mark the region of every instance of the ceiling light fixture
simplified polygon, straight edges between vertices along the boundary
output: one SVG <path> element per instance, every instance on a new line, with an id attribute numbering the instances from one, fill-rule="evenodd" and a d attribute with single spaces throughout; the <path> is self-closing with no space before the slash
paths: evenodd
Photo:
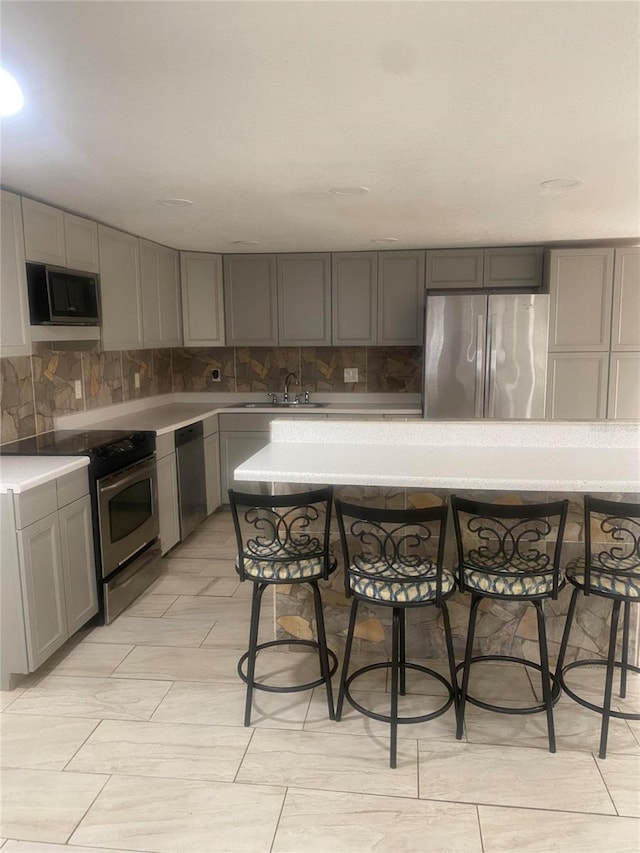
<path id="1" fill-rule="evenodd" d="M 13 115 L 21 109 L 24 103 L 24 97 L 21 89 L 17 81 L 9 72 L 4 69 L 0 68 L 0 114 L 2 117 Z"/>
<path id="2" fill-rule="evenodd" d="M 339 196 L 358 196 L 366 194 L 370 192 L 370 188 L 363 186 L 339 186 L 337 187 L 330 188 L 329 193 Z"/>
<path id="3" fill-rule="evenodd" d="M 177 207 L 182 206 L 189 206 L 193 204 L 193 201 L 185 198 L 166 198 L 158 200 L 158 204 L 165 206 Z"/>
<path id="4" fill-rule="evenodd" d="M 381 238 L 375 238 L 371 240 L 371 242 L 376 243 L 393 243 L 398 242 L 399 238 L 395 237 L 383 237 Z"/>
<path id="5" fill-rule="evenodd" d="M 243 245 L 247 246 L 252 245 L 262 245 L 261 241 L 251 240 L 235 240 L 230 242 L 233 245 Z"/>
<path id="6" fill-rule="evenodd" d="M 581 187 L 583 183 L 581 179 L 565 179 L 557 178 L 544 181 L 539 185 L 544 189 L 556 191 L 564 191 L 575 190 Z"/>

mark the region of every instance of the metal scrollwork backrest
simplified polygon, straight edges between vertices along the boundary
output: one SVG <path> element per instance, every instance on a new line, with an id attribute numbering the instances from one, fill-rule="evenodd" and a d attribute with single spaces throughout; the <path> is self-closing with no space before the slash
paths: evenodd
<path id="1" fill-rule="evenodd" d="M 322 553 L 324 545 L 316 524 L 320 518 L 318 506 L 306 505 L 302 506 L 277 508 L 271 507 L 252 507 L 244 513 L 244 521 L 248 527 L 253 528 L 254 534 L 245 533 L 243 550 L 246 557 L 280 561 L 303 558 Z"/>
<path id="2" fill-rule="evenodd" d="M 552 526 L 547 518 L 526 518 L 508 519 L 480 516 L 471 516 L 466 519 L 466 524 L 461 527 L 464 564 L 479 569 L 499 573 L 525 574 L 529 573 L 542 574 L 553 571 L 553 554 L 548 553 L 547 540 L 552 530 Z"/>
<path id="3" fill-rule="evenodd" d="M 435 577 L 437 568 L 438 532 L 427 523 L 396 524 L 369 520 L 355 519 L 349 526 L 351 572 L 370 578 L 384 576 L 386 580 L 401 581 L 414 581 L 418 578 Z"/>
<path id="4" fill-rule="evenodd" d="M 640 577 L 640 518 L 603 514 L 593 511 L 589 531 L 590 550 L 589 557 L 590 569 L 610 573 Z"/>

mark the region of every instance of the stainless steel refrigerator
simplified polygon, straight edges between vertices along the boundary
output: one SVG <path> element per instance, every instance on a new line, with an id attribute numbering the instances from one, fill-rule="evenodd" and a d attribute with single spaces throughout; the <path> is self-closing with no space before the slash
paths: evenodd
<path id="1" fill-rule="evenodd" d="M 453 419 L 476 418 L 510 419 L 543 418 L 545 413 L 549 303 L 549 294 L 507 294 L 451 293 L 453 294 L 427 294 L 423 378 L 424 382 L 423 411 L 425 418 Z"/>

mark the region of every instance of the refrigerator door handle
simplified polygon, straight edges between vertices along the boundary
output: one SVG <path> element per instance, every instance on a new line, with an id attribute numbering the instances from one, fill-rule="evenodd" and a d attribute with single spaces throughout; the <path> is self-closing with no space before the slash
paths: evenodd
<path id="1" fill-rule="evenodd" d="M 485 317 L 480 314 L 477 317 L 476 342 L 476 361 L 475 384 L 475 409 L 474 414 L 476 418 L 482 418 L 484 406 L 484 384 L 485 382 L 483 374 L 484 358 Z"/>
<path id="2" fill-rule="evenodd" d="M 487 353 L 487 381 L 488 411 L 487 415 L 490 419 L 495 417 L 495 394 L 496 372 L 497 355 L 496 354 L 494 329 L 495 319 L 495 314 L 489 315 L 488 330 Z"/>

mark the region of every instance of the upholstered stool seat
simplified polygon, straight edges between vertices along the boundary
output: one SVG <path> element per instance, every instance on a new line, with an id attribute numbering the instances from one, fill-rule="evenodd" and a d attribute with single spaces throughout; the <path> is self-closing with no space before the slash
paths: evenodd
<path id="1" fill-rule="evenodd" d="M 442 715 L 455 703 L 457 709 L 457 689 L 452 640 L 446 601 L 455 591 L 455 577 L 442 566 L 447 512 L 446 506 L 416 510 L 388 510 L 350 504 L 337 500 L 336 505 L 345 565 L 345 593 L 352 601 L 336 715 L 336 719 L 340 720 L 345 699 L 355 709 L 366 716 L 390 724 L 390 767 L 396 767 L 398 725 L 428 721 Z M 449 671 L 449 680 L 433 669 L 407 661 L 405 613 L 407 609 L 434 605 L 442 612 Z M 359 605 L 363 602 L 392 609 L 392 659 L 373 663 L 349 672 L 354 635 Z M 428 713 L 410 716 L 399 716 L 399 696 L 406 695 L 407 672 L 418 673 L 440 683 L 446 695 L 438 708 Z M 391 670 L 390 709 L 388 715 L 367 708 L 352 695 L 351 687 L 361 676 L 376 670 Z"/>
<path id="2" fill-rule="evenodd" d="M 251 611 L 248 650 L 241 656 L 237 667 L 239 676 L 247 685 L 244 725 L 250 726 L 253 691 L 258 690 L 277 693 L 304 691 L 325 684 L 329 718 L 335 719 L 331 679 L 338 666 L 336 655 L 327 646 L 321 597 L 318 585 L 320 580 L 327 580 L 337 567 L 337 561 L 329 548 L 332 489 L 328 487 L 301 493 L 272 496 L 249 494 L 228 490 L 238 548 L 238 554 L 235 565 L 241 581 L 250 581 L 254 584 Z M 317 639 L 284 638 L 258 643 L 258 631 L 262 598 L 266 589 L 271 585 L 308 583 L 313 593 Z M 256 680 L 256 663 L 258 654 L 266 649 L 282 646 L 305 646 L 318 652 L 320 676 L 300 684 L 281 686 Z"/>
<path id="3" fill-rule="evenodd" d="M 565 569 L 567 579 L 575 587 L 572 593 L 556 669 L 556 675 L 568 696 L 581 705 L 602 715 L 599 756 L 602 760 L 606 757 L 609 723 L 610 718 L 640 720 L 640 713 L 612 708 L 614 672 L 620 670 L 619 696 L 625 699 L 628 673 L 640 673 L 640 668 L 629 663 L 630 629 L 631 606 L 640 601 L 640 504 L 605 500 L 586 495 L 584 499 L 585 543 L 585 555 L 568 564 Z M 594 595 L 611 601 L 611 617 L 608 646 L 606 658 L 573 661 L 564 665 L 578 599 L 581 594 L 585 596 Z M 568 673 L 585 667 L 606 668 L 602 704 L 598 704 L 577 692 Z M 620 609 L 624 609 L 620 659 L 616 660 Z"/>
<path id="4" fill-rule="evenodd" d="M 543 603 L 545 599 L 555 599 L 565 582 L 560 570 L 560 555 L 568 507 L 567 501 L 528 505 L 507 505 L 474 501 L 452 495 L 451 504 L 455 530 L 458 561 L 458 577 L 460 590 L 472 593 L 464 661 L 458 667 L 462 672 L 457 738 L 462 739 L 466 702 L 495 713 L 514 714 L 546 713 L 549 750 L 555 752 L 555 739 L 553 707 L 561 692 L 559 681 L 549 670 L 549 665 Z M 480 604 L 485 599 L 531 603 L 536 611 L 540 662 L 511 654 L 473 654 L 476 621 Z M 501 661 L 517 663 L 540 673 L 543 702 L 527 707 L 513 707 L 485 701 L 468 693 L 472 665 L 489 661 Z"/>

